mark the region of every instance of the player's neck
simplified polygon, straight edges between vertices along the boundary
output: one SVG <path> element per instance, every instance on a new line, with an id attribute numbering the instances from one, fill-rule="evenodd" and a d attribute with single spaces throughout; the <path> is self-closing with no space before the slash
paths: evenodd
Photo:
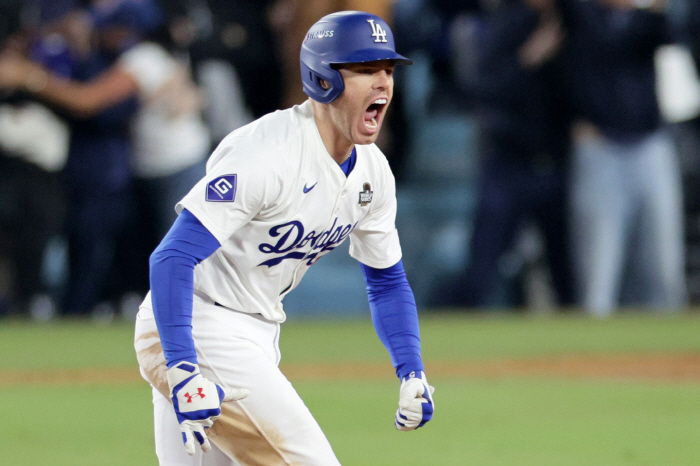
<path id="1" fill-rule="evenodd" d="M 350 156 L 354 147 L 354 143 L 340 132 L 333 123 L 330 117 L 323 112 L 319 105 L 312 101 L 312 106 L 314 110 L 314 118 L 322 140 L 327 151 L 336 163 L 341 164 L 347 160 Z"/>

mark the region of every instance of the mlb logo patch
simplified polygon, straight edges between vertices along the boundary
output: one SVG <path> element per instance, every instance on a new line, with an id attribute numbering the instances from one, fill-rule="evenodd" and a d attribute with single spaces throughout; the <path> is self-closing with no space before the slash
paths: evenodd
<path id="1" fill-rule="evenodd" d="M 209 182 L 207 186 L 206 195 L 206 202 L 233 202 L 235 198 L 237 179 L 237 175 L 232 174 L 230 175 L 223 175 Z"/>

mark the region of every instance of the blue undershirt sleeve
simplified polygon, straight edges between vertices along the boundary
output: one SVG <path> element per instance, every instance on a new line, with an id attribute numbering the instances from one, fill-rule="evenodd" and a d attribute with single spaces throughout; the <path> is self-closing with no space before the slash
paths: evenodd
<path id="1" fill-rule="evenodd" d="M 417 308 L 414 295 L 406 276 L 402 260 L 393 266 L 383 269 L 377 269 L 361 264 L 367 285 L 369 304 L 373 323 L 378 336 L 388 351 L 393 365 L 399 378 L 405 377 L 413 371 L 424 371 L 421 355 L 419 327 Z"/>
<path id="2" fill-rule="evenodd" d="M 194 269 L 196 265 L 214 253 L 221 245 L 218 241 L 190 211 L 183 210 L 167 234 L 150 257 L 150 281 L 153 310 L 168 368 L 182 361 L 198 363 L 192 335 L 192 315 L 194 280 Z"/>

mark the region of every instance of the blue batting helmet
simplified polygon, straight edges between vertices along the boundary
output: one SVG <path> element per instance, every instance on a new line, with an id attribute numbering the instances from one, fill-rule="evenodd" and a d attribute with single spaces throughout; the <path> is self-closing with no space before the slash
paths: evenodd
<path id="1" fill-rule="evenodd" d="M 393 60 L 399 64 L 412 64 L 413 62 L 405 57 L 396 53 L 393 35 L 387 23 L 379 17 L 369 13 L 357 11 L 344 11 L 327 15 L 314 24 L 307 33 L 302 45 L 300 55 L 302 84 L 304 92 L 313 99 L 321 103 L 329 103 L 336 99 L 344 90 L 344 84 L 342 76 L 335 66 L 341 64 L 369 62 L 383 60 Z M 324 80 L 331 86 L 327 89 L 321 86 L 320 80 Z"/>

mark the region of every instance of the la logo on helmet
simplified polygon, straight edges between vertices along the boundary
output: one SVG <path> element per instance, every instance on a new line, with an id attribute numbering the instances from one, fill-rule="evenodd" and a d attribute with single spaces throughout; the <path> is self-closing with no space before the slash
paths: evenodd
<path id="1" fill-rule="evenodd" d="M 380 24 L 375 24 L 373 18 L 366 21 L 370 23 L 373 32 L 372 35 L 375 39 L 375 43 L 383 42 L 386 43 L 387 41 L 386 37 L 387 33 L 385 30 L 383 30 Z"/>

